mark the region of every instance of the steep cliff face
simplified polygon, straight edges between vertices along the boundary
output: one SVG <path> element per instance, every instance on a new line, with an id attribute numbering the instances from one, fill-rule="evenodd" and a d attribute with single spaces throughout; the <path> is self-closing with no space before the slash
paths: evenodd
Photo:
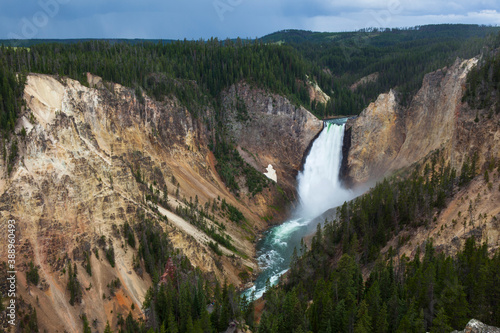
<path id="1" fill-rule="evenodd" d="M 452 197 L 447 200 L 446 207 L 440 210 L 435 208 L 432 219 L 416 229 L 404 230 L 388 243 L 383 252 L 391 247 L 408 256 L 414 255 L 417 247 L 423 247 L 427 239 L 432 238 L 439 250 L 452 254 L 460 250 L 466 239 L 472 236 L 480 242 L 486 242 L 491 250 L 500 247 L 500 173 L 498 167 L 500 159 L 500 115 L 492 110 L 474 110 L 461 100 L 464 93 L 467 73 L 477 63 L 477 59 L 456 62 L 453 66 L 426 75 L 421 89 L 417 94 L 409 107 L 405 109 L 395 103 L 391 92 L 380 96 L 377 102 L 373 103 L 356 119 L 349 122 L 348 139 L 351 143 L 344 172 L 348 183 L 354 187 L 364 182 L 372 182 L 399 170 L 404 173 L 407 167 L 415 167 L 424 174 L 425 165 L 432 166 L 449 165 L 460 174 L 463 163 L 477 157 L 475 174 L 479 175 L 468 184 L 460 187 L 456 185 Z"/>
<path id="2" fill-rule="evenodd" d="M 207 129 L 173 98 L 159 103 L 145 96 L 138 99 L 134 91 L 116 84 L 102 82 L 100 78 L 89 75 L 90 89 L 73 80 L 33 74 L 29 75 L 25 91 L 27 107 L 17 125 L 17 133 L 24 127 L 27 133 L 26 137 L 17 134 L 19 156 L 10 175 L 5 162 L 0 165 L 2 177 L 0 184 L 0 212 L 3 220 L 16 219 L 17 225 L 18 263 L 20 295 L 31 304 L 37 303 L 37 314 L 41 328 L 50 331 L 79 331 L 81 326 L 80 313 L 86 313 L 89 320 L 96 322 L 101 332 L 108 320 L 114 326 L 118 314 L 132 310 L 135 317 L 142 317 L 141 306 L 151 281 L 146 274 L 141 274 L 145 266 L 134 269 L 137 254 L 120 235 L 121 226 L 127 221 L 133 225 L 139 212 L 160 223 L 173 246 L 188 257 L 193 264 L 206 272 L 239 285 L 251 269 L 255 269 L 253 240 L 256 232 L 267 226 L 259 214 L 268 210 L 268 196 L 262 195 L 252 200 L 244 197 L 238 199 L 226 189 L 215 170 L 215 160 L 208 148 Z M 237 252 L 221 246 L 222 256 L 217 255 L 207 246 L 211 239 L 205 232 L 174 213 L 176 207 L 187 207 L 182 198 L 196 200 L 201 207 L 220 198 L 239 209 L 247 219 L 244 225 L 230 221 L 220 210 L 216 218 L 222 223 Z M 299 146 L 293 148 L 294 159 L 280 160 L 291 146 L 280 146 L 278 132 L 267 132 L 256 146 L 263 150 L 262 161 L 276 165 L 282 178 L 287 180 L 286 169 L 280 166 L 290 162 L 298 169 L 302 147 L 308 146 L 307 138 L 302 138 Z M 83 294 L 81 303 L 71 307 L 66 287 L 68 278 L 61 270 L 70 262 L 76 264 Z M 298 131 L 292 135 L 297 138 L 310 131 L 309 140 L 315 135 L 312 117 L 281 124 L 279 134 L 285 136 L 287 131 Z M 26 288 L 25 266 L 31 259 L 38 268 L 42 280 L 37 287 Z M 260 124 L 280 124 L 273 119 L 299 117 L 296 109 L 286 116 L 271 107 L 268 115 L 263 112 Z M 100 245 L 104 239 L 105 248 L 114 248 L 116 267 L 110 266 Z M 171 211 L 146 199 L 147 194 L 168 199 Z M 6 223 L 0 225 L 2 253 L 6 253 Z M 84 253 L 89 253 L 93 275 L 89 275 L 83 267 Z M 115 293 L 109 292 L 109 283 L 118 278 L 122 287 Z M 255 136 L 258 126 L 252 125 L 253 131 L 243 133 Z M 208 109 L 200 117 L 210 118 L 212 110 Z M 259 106 L 249 105 L 250 114 Z M 99 258 L 92 254 L 94 250 L 101 253 Z M 208 220 L 208 226 L 218 227 Z M 249 104 L 252 97 L 245 96 Z M 279 103 L 286 103 L 276 96 Z"/>
<path id="3" fill-rule="evenodd" d="M 465 88 L 466 77 L 471 68 L 478 62 L 476 58 L 463 61 L 458 60 L 448 69 L 439 70 L 427 75 L 424 79 L 422 87 L 415 97 L 410 107 L 405 113 L 405 132 L 406 138 L 393 164 L 392 169 L 403 167 L 421 159 L 434 150 L 444 147 L 452 148 L 457 129 L 461 127 L 458 123 L 460 113 L 461 101 Z"/>
<path id="4" fill-rule="evenodd" d="M 323 128 L 323 123 L 303 107 L 294 106 L 287 98 L 252 87 L 246 83 L 240 83 L 231 87 L 224 96 L 224 104 L 228 112 L 227 124 L 229 125 L 230 133 L 242 156 L 248 163 L 261 172 L 265 172 L 270 163 L 276 171 L 278 185 L 290 194 L 291 199 L 295 194 L 295 178 L 300 169 L 304 153 L 311 142 Z"/>
<path id="5" fill-rule="evenodd" d="M 349 121 L 347 126 L 349 131 L 346 140 L 350 139 L 350 147 L 348 153 L 348 158 L 346 159 L 348 172 L 346 176 L 348 180 L 354 182 L 355 184 L 364 183 L 382 176 L 391 168 L 391 165 L 400 150 L 404 140 L 404 124 L 398 112 L 398 106 L 393 90 L 388 93 L 380 95 L 376 101 L 372 103 L 353 121 Z"/>
<path id="6" fill-rule="evenodd" d="M 457 60 L 453 66 L 426 75 L 421 88 L 408 108 L 404 108 L 398 105 L 393 92 L 380 95 L 376 102 L 369 105 L 352 124 L 351 145 L 347 158 L 347 169 L 346 176 L 352 186 L 379 179 L 390 172 L 409 165 L 420 160 L 434 150 L 445 147 L 451 148 L 454 143 L 453 138 L 456 133 L 458 112 L 461 105 L 461 100 L 465 87 L 466 76 L 470 69 L 477 63 L 477 59 L 462 61 Z"/>
<path id="7" fill-rule="evenodd" d="M 387 250 L 389 246 L 400 247 L 399 251 L 409 256 L 415 253 L 417 247 L 423 247 L 428 238 L 433 238 L 435 244 L 440 251 L 453 254 L 462 248 L 467 238 L 475 237 L 478 243 L 486 243 L 491 251 L 500 247 L 500 151 L 500 114 L 491 113 L 487 110 L 473 110 L 466 104 L 459 103 L 456 112 L 451 115 L 453 122 L 453 129 L 447 140 L 443 142 L 441 146 L 419 161 L 420 167 L 434 163 L 438 166 L 442 164 L 453 166 L 459 175 L 463 165 L 467 160 L 471 161 L 477 157 L 475 174 L 478 176 L 465 186 L 456 186 L 456 190 L 448 201 L 445 208 L 441 210 L 436 210 L 432 221 L 416 230 L 404 232 L 388 244 Z M 401 245 L 400 240 L 407 238 L 407 242 Z"/>

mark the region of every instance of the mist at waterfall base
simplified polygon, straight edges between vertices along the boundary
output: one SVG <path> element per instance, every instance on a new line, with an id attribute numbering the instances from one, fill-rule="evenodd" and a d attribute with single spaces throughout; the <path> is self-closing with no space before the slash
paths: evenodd
<path id="1" fill-rule="evenodd" d="M 292 217 L 282 224 L 267 231 L 257 245 L 257 260 L 261 271 L 253 286 L 245 291 L 247 297 L 261 298 L 266 289 L 266 281 L 269 280 L 271 286 L 276 284 L 280 276 L 288 270 L 292 255 L 295 247 L 299 252 L 301 240 L 304 236 L 309 235 L 315 230 L 318 222 L 315 218 L 331 208 L 336 207 L 355 197 L 354 193 L 343 188 L 340 183 L 339 174 L 342 161 L 342 148 L 345 123 L 348 118 L 325 121 L 324 128 L 313 144 L 305 162 L 303 170 L 299 174 L 297 178 L 298 185 L 297 189 L 300 200 L 299 205 Z"/>

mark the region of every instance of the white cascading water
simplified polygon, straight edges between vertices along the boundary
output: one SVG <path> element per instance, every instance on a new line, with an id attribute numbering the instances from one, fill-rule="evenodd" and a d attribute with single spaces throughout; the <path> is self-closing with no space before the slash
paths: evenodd
<path id="1" fill-rule="evenodd" d="M 269 280 L 271 286 L 278 282 L 279 277 L 287 271 L 289 267 L 294 248 L 299 248 L 302 237 L 311 233 L 316 227 L 312 222 L 314 218 L 331 208 L 341 205 L 344 201 L 352 199 L 353 194 L 340 186 L 339 173 L 342 161 L 342 149 L 345 123 L 346 119 L 325 122 L 324 128 L 313 144 L 305 162 L 303 171 L 299 173 L 297 180 L 298 181 L 299 207 L 293 217 L 282 224 L 269 230 L 259 242 L 257 246 L 258 261 L 261 272 L 255 282 L 254 286 L 246 290 L 245 295 L 260 298 L 266 290 L 266 281 Z"/>
<path id="2" fill-rule="evenodd" d="M 314 142 L 304 165 L 303 171 L 298 174 L 298 192 L 300 200 L 300 209 L 299 214 L 303 217 L 313 217 L 317 216 L 330 208 L 343 204 L 350 192 L 341 187 L 339 176 L 342 160 L 342 150 L 345 124 L 335 124 L 329 121 L 319 136 Z"/>

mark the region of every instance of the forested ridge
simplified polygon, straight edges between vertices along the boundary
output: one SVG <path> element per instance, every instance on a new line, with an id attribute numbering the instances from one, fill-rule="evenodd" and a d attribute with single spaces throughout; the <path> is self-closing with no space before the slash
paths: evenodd
<path id="1" fill-rule="evenodd" d="M 403 29 L 365 29 L 357 32 L 345 33 L 321 33 L 293 30 L 279 32 L 263 37 L 266 42 L 284 42 L 298 50 L 304 57 L 315 65 L 314 74 L 322 87 L 329 85 L 322 80 L 330 80 L 334 99 L 331 106 L 316 111 L 321 115 L 327 116 L 336 113 L 357 114 L 370 102 L 376 99 L 378 95 L 392 89 L 398 91 L 402 104 L 408 104 L 417 90 L 421 87 L 423 76 L 427 73 L 452 64 L 457 57 L 468 59 L 480 54 L 485 44 L 489 49 L 500 46 L 498 35 L 499 28 L 473 25 L 444 25 L 432 25 Z M 364 84 L 352 91 L 347 88 L 361 78 L 377 72 L 378 77 L 375 81 Z M 325 69 L 333 74 L 334 80 L 318 73 Z"/>
<path id="2" fill-rule="evenodd" d="M 181 254 L 179 250 L 174 248 L 159 223 L 146 215 L 144 211 L 139 209 L 131 226 L 124 225 L 122 235 L 133 248 L 138 238 L 138 250 L 137 257 L 134 261 L 134 269 L 140 273 L 144 266 L 146 271 L 152 278 L 154 284 L 148 291 L 142 307 L 146 315 L 146 322 L 135 320 L 131 313 L 126 316 L 118 314 L 117 326 L 118 331 L 130 333 L 149 332 L 174 333 L 180 332 L 201 333 L 219 332 L 226 329 L 230 321 L 237 318 L 241 318 L 248 306 L 241 302 L 234 286 L 226 283 L 222 284 L 213 277 L 192 266 L 188 258 Z M 83 321 L 82 325 L 85 330 L 91 331 L 89 324 Z M 108 324 L 107 332 L 113 332 Z"/>
<path id="3" fill-rule="evenodd" d="M 67 76 L 85 82 L 85 73 L 90 72 L 108 81 L 119 83 L 125 86 L 144 90 L 160 101 L 164 96 L 175 95 L 195 116 L 200 105 L 207 104 L 217 104 L 220 92 L 232 84 L 244 80 L 288 97 L 295 103 L 304 105 L 321 117 L 342 114 L 357 114 L 381 93 L 396 87 L 404 100 L 409 100 L 419 87 L 424 74 L 453 63 L 456 57 L 468 58 L 479 54 L 483 46 L 499 44 L 490 35 L 499 30 L 494 27 L 467 25 L 435 25 L 403 30 L 399 29 L 375 30 L 346 33 L 333 33 L 316 41 L 312 38 L 305 38 L 297 43 L 293 37 L 288 41 L 288 37 L 298 33 L 310 35 L 322 34 L 290 31 L 281 34 L 287 42 L 281 45 L 268 36 L 254 41 L 247 40 L 167 41 L 82 40 L 42 43 L 33 40 L 29 48 L 21 47 L 15 48 L 3 46 L 0 50 L 0 60 L 2 69 L 10 74 L 34 72 Z M 311 103 L 305 84 L 307 76 L 315 80 L 324 91 L 333 98 L 326 106 Z M 352 92 L 348 87 L 360 78 L 376 72 L 380 74 L 377 81 L 363 85 Z M 14 82 L 9 82 L 12 91 L 17 92 Z M 2 130 L 7 125 L 2 121 Z"/>
<path id="4" fill-rule="evenodd" d="M 462 100 L 467 103 L 472 107 L 476 109 L 483 109 L 490 110 L 489 118 L 492 112 L 500 113 L 500 103 L 498 103 L 500 96 L 500 53 L 497 48 L 492 50 L 492 51 L 485 54 L 480 60 L 479 66 L 476 67 L 469 72 L 467 79 L 467 89 Z"/>
<path id="5" fill-rule="evenodd" d="M 500 250 L 491 259 L 488 254 L 486 245 L 479 245 L 470 237 L 463 250 L 454 257 L 436 253 L 431 240 L 427 241 L 422 260 L 419 251 L 412 260 L 404 256 L 398 260 L 378 261 L 367 280 L 363 281 L 361 267 L 353 255 L 344 254 L 333 267 L 316 265 L 320 268 L 316 271 L 310 266 L 304 266 L 303 259 L 293 264 L 288 280 L 283 286 L 273 288 L 264 295 L 266 302 L 266 309 L 261 319 L 258 332 L 434 332 L 450 333 L 453 329 L 462 329 L 471 318 L 476 318 L 492 325 L 500 326 L 500 287 Z M 319 254 L 313 250 L 307 256 L 306 260 Z M 325 244 L 320 234 L 314 241 Z"/>

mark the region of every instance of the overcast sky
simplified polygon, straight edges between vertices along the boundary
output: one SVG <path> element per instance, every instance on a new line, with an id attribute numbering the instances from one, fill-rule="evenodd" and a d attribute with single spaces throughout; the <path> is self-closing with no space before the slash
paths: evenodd
<path id="1" fill-rule="evenodd" d="M 317 31 L 352 31 L 367 27 L 402 27 L 438 23 L 469 23 L 495 25 L 500 25 L 500 0 L 328 0 L 0 0 L 0 38 L 111 38 L 194 39 L 216 37 L 221 38 L 232 37 L 259 37 L 278 30 L 289 29 L 303 29 Z"/>

